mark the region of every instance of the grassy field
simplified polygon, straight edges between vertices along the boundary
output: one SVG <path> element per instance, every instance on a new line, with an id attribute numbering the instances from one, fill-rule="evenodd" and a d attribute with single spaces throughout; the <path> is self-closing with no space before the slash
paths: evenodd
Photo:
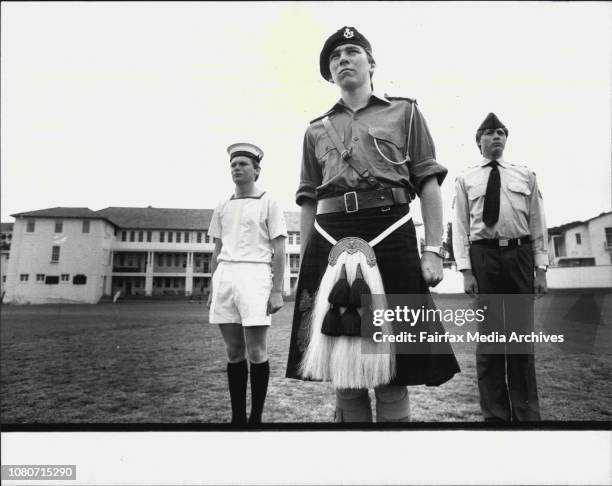
<path id="1" fill-rule="evenodd" d="M 1 310 L 1 422 L 8 423 L 223 423 L 229 419 L 229 401 L 226 382 L 224 345 L 217 327 L 207 324 L 207 310 L 203 304 L 180 302 L 124 302 L 117 304 L 77 305 L 5 306 Z M 538 346 L 536 360 L 543 420 L 610 420 L 612 396 L 610 343 L 609 296 L 548 295 L 538 303 L 536 330 L 565 333 L 567 346 L 546 345 Z M 264 422 L 330 422 L 333 418 L 333 389 L 327 384 L 289 380 L 284 377 L 293 303 L 289 303 L 274 317 L 269 339 L 271 378 L 264 416 Z M 431 422 L 454 421 L 480 421 L 473 346 L 456 350 L 462 372 L 449 382 L 437 388 L 421 386 L 411 387 L 412 420 Z M 449 296 L 435 296 L 439 306 L 459 305 Z"/>

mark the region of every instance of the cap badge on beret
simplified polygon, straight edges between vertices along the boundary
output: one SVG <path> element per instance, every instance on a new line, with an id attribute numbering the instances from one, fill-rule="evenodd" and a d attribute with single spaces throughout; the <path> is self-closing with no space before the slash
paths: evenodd
<path id="1" fill-rule="evenodd" d="M 351 26 L 344 26 L 329 37 L 324 44 L 319 57 L 319 61 L 320 73 L 325 80 L 329 80 L 331 76 L 329 68 L 329 60 L 331 52 L 338 46 L 346 44 L 352 44 L 360 46 L 369 54 L 372 55 L 372 48 L 370 43 L 364 35 L 360 33 L 357 29 Z"/>
<path id="2" fill-rule="evenodd" d="M 347 26 L 344 30 L 343 36 L 348 39 L 353 38 L 354 36 L 354 32 L 348 27 Z"/>

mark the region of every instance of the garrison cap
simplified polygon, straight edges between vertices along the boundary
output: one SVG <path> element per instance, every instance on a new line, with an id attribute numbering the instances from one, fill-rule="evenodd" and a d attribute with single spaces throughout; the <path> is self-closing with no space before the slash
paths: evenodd
<path id="1" fill-rule="evenodd" d="M 476 135 L 476 139 L 477 145 L 480 141 L 480 139 L 484 131 L 488 129 L 495 129 L 500 128 L 504 130 L 507 137 L 509 133 L 507 128 L 498 118 L 494 113 L 489 113 L 485 119 L 481 124 L 477 130 Z"/>
<path id="2" fill-rule="evenodd" d="M 230 156 L 230 161 L 237 156 L 245 156 L 255 160 L 259 164 L 264 154 L 262 150 L 254 144 L 246 143 L 234 143 L 227 148 L 227 151 Z"/>
<path id="3" fill-rule="evenodd" d="M 369 41 L 353 27 L 344 26 L 327 39 L 320 54 L 320 73 L 325 80 L 329 80 L 331 76 L 329 69 L 329 58 L 332 51 L 337 47 L 344 44 L 353 44 L 361 46 L 371 55 L 372 49 Z"/>

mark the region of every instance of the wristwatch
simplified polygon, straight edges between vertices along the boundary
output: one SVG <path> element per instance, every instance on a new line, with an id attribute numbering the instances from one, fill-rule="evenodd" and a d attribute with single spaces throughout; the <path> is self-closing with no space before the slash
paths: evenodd
<path id="1" fill-rule="evenodd" d="M 546 272 L 548 267 L 546 266 L 548 265 L 536 265 L 536 269 L 539 270 Z"/>
<path id="2" fill-rule="evenodd" d="M 430 252 L 434 253 L 443 259 L 448 258 L 449 254 L 443 246 L 424 246 L 423 251 L 424 252 Z"/>

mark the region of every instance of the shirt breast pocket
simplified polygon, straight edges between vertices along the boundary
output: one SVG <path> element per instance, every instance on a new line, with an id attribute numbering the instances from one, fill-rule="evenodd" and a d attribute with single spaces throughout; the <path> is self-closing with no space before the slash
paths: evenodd
<path id="1" fill-rule="evenodd" d="M 385 164 L 402 165 L 409 161 L 409 157 L 404 152 L 404 138 L 403 133 L 399 133 L 384 127 L 370 127 L 368 130 L 375 153 L 377 153 L 379 160 Z"/>
<path id="2" fill-rule="evenodd" d="M 470 201 L 474 201 L 480 198 L 485 196 L 486 192 L 486 183 L 482 183 L 474 186 L 468 187 L 467 192 L 468 198 Z"/>
<path id="3" fill-rule="evenodd" d="M 325 134 L 318 138 L 315 147 L 315 155 L 318 162 L 322 169 L 323 177 L 323 183 L 328 181 L 340 173 L 343 168 L 342 162 L 340 158 L 340 154 L 327 134 Z"/>
<path id="4" fill-rule="evenodd" d="M 508 192 L 510 200 L 512 207 L 521 211 L 527 212 L 528 208 L 528 204 L 531 193 L 531 191 L 526 183 L 520 182 L 512 182 L 508 184 Z"/>

